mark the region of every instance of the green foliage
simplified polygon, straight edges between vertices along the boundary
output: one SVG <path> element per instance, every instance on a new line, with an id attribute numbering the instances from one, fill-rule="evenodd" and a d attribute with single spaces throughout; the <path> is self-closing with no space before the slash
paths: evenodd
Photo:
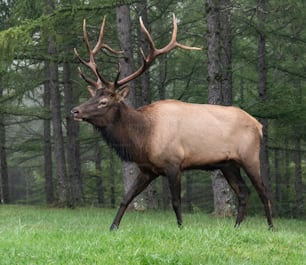
<path id="1" fill-rule="evenodd" d="M 50 118 L 50 112 L 42 107 L 42 88 L 45 81 L 45 61 L 53 60 L 60 64 L 60 81 L 62 81 L 62 62 L 70 62 L 72 67 L 72 80 L 74 96 L 80 103 L 89 97 L 83 81 L 77 75 L 78 62 L 72 52 L 75 46 L 81 55 L 87 58 L 86 48 L 82 40 L 82 20 L 87 18 L 88 32 L 92 45 L 96 41 L 102 17 L 107 14 L 107 23 L 105 31 L 105 42 L 118 50 L 115 7 L 121 3 L 131 4 L 133 29 L 135 37 L 139 26 L 138 15 L 134 4 L 139 1 L 118 1 L 110 0 L 102 2 L 98 0 L 58 1 L 53 13 L 47 16 L 45 2 L 37 0 L 32 1 L 16 0 L 1 2 L 0 61 L 0 79 L 4 92 L 0 100 L 0 114 L 4 117 L 8 132 L 7 147 L 9 159 L 8 163 L 11 168 L 17 168 L 32 185 L 33 192 L 41 193 L 43 188 L 42 137 L 42 122 L 44 118 Z M 259 101 L 257 86 L 257 33 L 256 2 L 247 0 L 232 1 L 233 45 L 233 86 L 234 104 L 241 107 L 257 117 L 269 118 L 269 141 L 271 164 L 273 166 L 273 150 L 287 148 L 290 152 L 289 164 L 282 167 L 283 187 L 287 178 L 291 179 L 291 190 L 282 189 L 285 197 L 291 198 L 287 203 L 289 209 L 294 203 L 294 161 L 295 149 L 294 142 L 297 137 L 306 138 L 305 69 L 306 55 L 305 51 L 306 33 L 304 24 L 305 12 L 305 1 L 268 1 L 265 30 L 267 41 L 267 63 L 268 69 L 267 98 L 264 103 Z M 164 85 L 166 98 L 175 98 L 190 102 L 205 103 L 207 98 L 207 83 L 205 39 L 205 7 L 203 1 L 164 1 L 148 0 L 148 26 L 157 47 L 162 47 L 170 40 L 172 27 L 172 11 L 178 18 L 178 41 L 184 44 L 205 48 L 201 52 L 176 50 L 161 58 L 166 60 L 166 74 Z M 81 159 L 86 203 L 96 203 L 95 180 L 91 176 L 95 174 L 92 127 L 82 124 L 80 129 Z M 195 173 L 195 201 L 191 203 L 194 209 L 210 210 L 211 206 L 210 187 L 209 178 L 206 173 Z M 122 189 L 119 160 L 115 161 L 115 176 L 111 176 L 109 151 L 103 148 L 103 175 L 106 186 L 105 194 L 109 197 L 112 178 L 116 181 L 117 198 L 121 197 Z M 108 54 L 102 53 L 97 59 L 100 71 L 108 80 L 113 80 L 117 69 L 117 58 Z M 157 60 L 150 70 L 152 101 L 159 99 L 160 72 L 159 67 L 162 60 Z M 50 33 L 56 37 L 57 53 L 53 58 L 49 58 L 47 44 Z M 262 212 L 262 207 L 255 192 L 251 200 L 251 212 Z M 139 62 L 140 51 L 135 40 L 135 62 Z M 137 95 L 141 92 L 140 82 L 137 81 Z M 271 168 L 271 180 L 273 183 L 275 170 Z M 305 167 L 303 163 L 303 180 L 305 184 Z M 304 139 L 301 150 L 306 150 Z M 187 189 L 183 185 L 183 197 Z M 283 173 L 289 168 L 290 175 Z M 31 168 L 35 168 L 35 174 L 31 173 Z M 301 157 L 305 161 L 305 151 Z M 67 115 L 63 110 L 63 118 Z M 281 163 L 286 164 L 283 157 Z"/>
<path id="2" fill-rule="evenodd" d="M 35 34 L 43 23 L 48 23 L 47 17 L 42 16 L 35 20 L 28 19 L 23 21 L 22 25 L 18 25 L 11 27 L 6 30 L 0 32 L 0 57 L 1 61 L 6 61 L 6 68 L 11 62 L 12 64 L 13 59 L 16 59 L 16 54 L 21 54 L 21 51 L 24 51 L 28 45 L 35 46 Z"/>
<path id="3" fill-rule="evenodd" d="M 233 219 L 218 219 L 202 214 L 184 214 L 185 225 L 183 229 L 177 229 L 173 212 L 128 212 L 125 217 L 119 230 L 115 232 L 108 231 L 108 227 L 115 212 L 112 210 L 92 208 L 82 208 L 77 210 L 11 206 L 2 207 L 0 212 L 1 248 L 1 264 L 5 265 L 22 264 L 89 264 L 106 264 L 110 265 L 127 264 L 144 265 L 148 264 L 195 265 L 205 264 L 228 265 L 269 265 L 273 264 L 284 265 L 300 265 L 305 263 L 306 255 L 305 251 L 306 245 L 305 221 L 282 219 L 276 220 L 276 232 L 268 231 L 263 217 L 248 218 L 239 229 L 233 229 Z"/>

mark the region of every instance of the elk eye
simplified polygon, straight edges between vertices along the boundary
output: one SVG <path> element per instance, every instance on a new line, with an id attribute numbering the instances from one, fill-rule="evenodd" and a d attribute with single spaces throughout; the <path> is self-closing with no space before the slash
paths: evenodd
<path id="1" fill-rule="evenodd" d="M 107 106 L 108 100 L 107 98 L 103 98 L 99 101 L 98 108 L 102 108 Z"/>

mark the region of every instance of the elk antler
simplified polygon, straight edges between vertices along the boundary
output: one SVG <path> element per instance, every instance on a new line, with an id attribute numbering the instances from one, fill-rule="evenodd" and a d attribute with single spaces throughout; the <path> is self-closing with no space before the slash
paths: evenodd
<path id="1" fill-rule="evenodd" d="M 154 59 L 160 55 L 168 52 L 177 47 L 184 49 L 193 50 L 202 50 L 202 48 L 192 47 L 183 45 L 177 42 L 176 38 L 177 34 L 177 28 L 176 17 L 173 13 L 173 28 L 172 37 L 168 45 L 160 49 L 156 48 L 153 40 L 150 34 L 144 25 L 141 16 L 139 19 L 141 28 L 146 38 L 149 43 L 150 49 L 150 53 L 146 56 L 141 48 L 140 50 L 143 58 L 143 62 L 139 69 L 130 75 L 119 80 L 120 72 L 120 63 L 118 68 L 118 72 L 114 82 L 108 81 L 101 76 L 97 68 L 97 66 L 94 60 L 94 57 L 101 48 L 105 48 L 112 53 L 119 54 L 123 52 L 117 52 L 110 48 L 107 44 L 103 43 L 103 35 L 105 24 L 105 16 L 101 26 L 99 38 L 95 48 L 91 51 L 88 39 L 88 35 L 86 29 L 86 22 L 84 19 L 83 28 L 83 32 L 84 38 L 89 55 L 89 62 L 87 62 L 80 57 L 75 47 L 74 52 L 82 64 L 86 65 L 90 69 L 92 70 L 96 77 L 97 81 L 87 78 L 79 67 L 79 73 L 82 78 L 88 83 L 92 86 L 97 89 L 101 89 L 104 85 L 108 88 L 114 91 L 119 88 L 141 75 L 145 70 L 149 68 Z M 94 93 L 89 89 L 91 94 Z"/>
<path id="2" fill-rule="evenodd" d="M 95 46 L 94 49 L 91 50 L 88 38 L 88 34 L 86 28 L 86 21 L 84 18 L 83 25 L 83 36 L 89 56 L 89 61 L 87 62 L 83 59 L 80 56 L 76 48 L 74 48 L 74 52 L 77 57 L 81 63 L 87 66 L 95 75 L 97 79 L 97 81 L 95 81 L 85 76 L 79 67 L 78 69 L 80 76 L 88 83 L 92 86 L 97 89 L 101 89 L 103 85 L 108 86 L 112 83 L 108 81 L 101 76 L 98 70 L 97 66 L 95 62 L 94 57 L 98 52 L 101 48 L 103 48 L 114 54 L 118 54 L 122 53 L 120 51 L 118 52 L 114 50 L 106 44 L 103 41 L 104 34 L 104 30 L 106 19 L 105 15 L 102 24 L 100 30 L 98 41 Z"/>
<path id="3" fill-rule="evenodd" d="M 142 49 L 140 49 L 143 58 L 143 62 L 139 69 L 130 75 L 116 82 L 115 88 L 118 88 L 122 86 L 141 75 L 145 70 L 149 68 L 149 67 L 156 57 L 157 57 L 162 54 L 164 54 L 168 52 L 177 47 L 184 49 L 193 50 L 202 50 L 202 48 L 186 46 L 181 44 L 177 42 L 176 38 L 177 34 L 177 28 L 176 17 L 174 13 L 173 14 L 173 29 L 171 41 L 164 48 L 158 49 L 156 48 L 153 40 L 150 34 L 144 25 L 144 24 L 141 17 L 139 18 L 141 29 L 145 35 L 145 36 L 149 43 L 150 49 L 151 50 L 148 56 L 145 55 Z"/>

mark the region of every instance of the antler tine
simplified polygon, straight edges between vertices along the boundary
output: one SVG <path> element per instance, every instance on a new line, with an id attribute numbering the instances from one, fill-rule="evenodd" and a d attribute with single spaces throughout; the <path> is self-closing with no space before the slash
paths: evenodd
<path id="1" fill-rule="evenodd" d="M 143 64 L 139 67 L 140 68 L 130 75 L 122 79 L 117 82 L 116 83 L 117 88 L 127 83 L 141 75 L 150 65 L 154 60 L 154 59 L 160 55 L 170 51 L 175 48 L 178 47 L 183 49 L 194 50 L 202 50 L 202 48 L 188 46 L 178 43 L 176 39 L 178 30 L 177 27 L 176 17 L 174 13 L 173 14 L 173 30 L 171 39 L 169 43 L 164 47 L 160 49 L 156 48 L 153 40 L 149 32 L 145 26 L 141 17 L 139 18 L 141 29 L 145 36 L 148 42 L 150 47 L 150 51 L 149 55 L 145 55 L 142 49 L 140 49 L 143 59 Z"/>
<path id="2" fill-rule="evenodd" d="M 85 76 L 83 72 L 81 70 L 79 66 L 78 69 L 79 74 L 83 79 L 84 80 L 92 86 L 98 89 L 100 87 L 101 83 L 102 82 L 97 81 L 93 81 L 93 80 Z M 96 77 L 98 77 L 95 71 L 96 70 L 92 68 L 94 67 L 89 63 L 91 62 L 86 62 L 85 60 L 81 58 L 76 48 L 74 48 L 74 52 L 77 57 L 81 63 L 85 65 L 95 73 Z"/>
<path id="3" fill-rule="evenodd" d="M 117 74 L 114 82 L 108 81 L 101 76 L 97 68 L 94 58 L 98 51 L 103 48 L 114 54 L 119 54 L 123 52 L 114 50 L 109 46 L 103 42 L 104 34 L 104 30 L 106 22 L 106 17 L 104 16 L 100 29 L 99 37 L 97 42 L 93 50 L 91 50 L 88 38 L 88 34 L 86 28 L 86 21 L 84 18 L 83 25 L 83 35 L 87 50 L 89 54 L 89 60 L 88 62 L 81 58 L 78 53 L 76 48 L 74 48 L 74 52 L 77 57 L 82 64 L 86 65 L 89 69 L 93 71 L 97 79 L 96 82 L 91 79 L 86 77 L 80 69 L 79 72 L 80 76 L 89 84 L 97 89 L 101 89 L 104 85 L 108 88 L 114 90 L 118 89 L 139 76 L 149 67 L 156 57 L 167 52 L 168 52 L 177 47 L 184 49 L 193 50 L 201 50 L 201 48 L 187 46 L 182 44 L 178 43 L 176 39 L 177 33 L 177 24 L 175 15 L 173 12 L 173 30 L 171 39 L 169 43 L 164 47 L 160 49 L 156 48 L 153 40 L 149 32 L 145 26 L 141 17 L 139 18 L 141 29 L 145 36 L 149 44 L 150 48 L 150 53 L 146 56 L 141 48 L 140 50 L 143 58 L 143 62 L 141 66 L 135 72 L 130 75 L 119 80 L 120 72 L 120 63 L 119 65 Z"/>
<path id="4" fill-rule="evenodd" d="M 76 48 L 73 49 L 73 50 L 75 54 L 81 63 L 83 63 L 83 64 L 87 65 L 87 62 L 81 58 Z"/>
<path id="5" fill-rule="evenodd" d="M 86 27 L 86 21 L 84 18 L 83 23 L 83 38 L 85 42 L 86 48 L 88 52 L 89 56 L 89 62 L 88 62 L 81 58 L 76 48 L 74 48 L 74 52 L 77 57 L 81 63 L 87 66 L 95 75 L 97 79 L 97 81 L 93 81 L 93 80 L 85 76 L 79 67 L 79 73 L 82 78 L 89 84 L 97 89 L 102 88 L 102 84 L 105 83 L 105 84 L 109 83 L 108 81 L 102 78 L 98 71 L 95 63 L 94 58 L 95 53 L 91 50 L 89 42 L 88 35 Z"/>
<path id="6" fill-rule="evenodd" d="M 103 85 L 103 84 L 107 87 L 113 86 L 112 85 L 112 83 L 104 78 L 102 76 L 99 72 L 97 68 L 97 66 L 95 62 L 94 57 L 102 47 L 106 49 L 112 53 L 117 54 L 121 53 L 119 52 L 118 52 L 109 47 L 107 44 L 103 43 L 104 30 L 106 21 L 106 17 L 104 16 L 100 30 L 99 37 L 98 41 L 93 50 L 92 51 L 90 47 L 86 24 L 86 20 L 84 18 L 83 23 L 83 36 L 89 56 L 89 60 L 88 62 L 81 58 L 76 48 L 74 48 L 74 52 L 77 57 L 81 63 L 87 66 L 95 75 L 97 79 L 97 81 L 96 82 L 91 79 L 86 77 L 82 71 L 79 71 L 81 77 L 89 84 L 97 89 L 101 89 Z"/>
<path id="7" fill-rule="evenodd" d="M 82 78 L 89 84 L 97 89 L 101 88 L 103 83 L 105 84 L 109 83 L 107 80 L 101 79 L 100 75 L 97 71 L 97 68 L 93 58 L 92 52 L 89 47 L 89 49 L 90 61 L 88 62 L 81 58 L 76 48 L 74 48 L 74 52 L 77 57 L 81 63 L 85 65 L 90 69 L 91 69 L 97 78 L 97 81 L 93 81 L 93 80 L 85 76 L 79 67 L 79 73 Z"/>
<path id="8" fill-rule="evenodd" d="M 96 82 L 93 80 L 85 76 L 80 67 L 78 67 L 78 71 L 81 78 L 91 85 L 91 86 L 96 87 Z"/>
<path id="9" fill-rule="evenodd" d="M 149 43 L 150 47 L 151 50 L 155 50 L 156 49 L 155 46 L 154 42 L 150 34 L 144 24 L 141 16 L 140 15 L 139 20 L 142 32 L 144 33 Z"/>
<path id="10" fill-rule="evenodd" d="M 164 48 L 160 49 L 159 50 L 160 53 L 164 53 L 173 49 L 177 47 L 184 49 L 191 50 L 202 50 L 202 48 L 195 47 L 183 45 L 183 44 L 178 43 L 176 38 L 177 36 L 178 27 L 177 26 L 176 17 L 174 13 L 173 14 L 173 30 L 171 40 L 168 45 L 167 44 Z"/>
<path id="11" fill-rule="evenodd" d="M 83 38 L 85 42 L 87 50 L 90 55 L 91 52 L 90 45 L 89 43 L 87 30 L 86 27 L 87 29 L 86 24 L 86 19 L 83 19 Z"/>
<path id="12" fill-rule="evenodd" d="M 105 28 L 106 16 L 104 16 L 103 19 L 100 29 L 98 41 L 96 45 L 93 50 L 93 53 L 96 54 L 103 46 L 104 29 Z"/>
<path id="13" fill-rule="evenodd" d="M 173 26 L 172 37 L 170 42 L 171 43 L 169 44 L 174 43 L 178 42 L 176 40 L 178 28 L 177 25 L 177 20 L 175 15 L 173 12 Z"/>
<path id="14" fill-rule="evenodd" d="M 118 67 L 118 69 L 117 74 L 115 80 L 113 84 L 113 88 L 114 90 L 119 87 L 121 86 L 118 84 L 118 82 L 121 72 L 121 65 L 119 62 Z"/>
<path id="15" fill-rule="evenodd" d="M 96 45 L 93 50 L 94 55 L 95 54 L 102 48 L 106 49 L 107 50 L 112 53 L 117 55 L 122 53 L 122 51 L 116 51 L 113 49 L 108 45 L 103 42 L 104 34 L 104 30 L 106 22 L 106 16 L 104 16 L 103 19 L 100 29 L 98 41 Z"/>

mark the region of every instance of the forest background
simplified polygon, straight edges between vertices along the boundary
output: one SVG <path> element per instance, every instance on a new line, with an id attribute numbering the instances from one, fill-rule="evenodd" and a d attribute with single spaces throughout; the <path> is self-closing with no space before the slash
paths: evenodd
<path id="1" fill-rule="evenodd" d="M 178 38 L 181 43 L 204 48 L 202 53 L 176 50 L 157 59 L 149 72 L 149 86 L 144 86 L 141 79 L 135 81 L 133 105 L 138 106 L 157 100 L 168 98 L 178 99 L 188 102 L 207 103 L 209 82 L 206 33 L 207 27 L 205 1 L 171 1 L 97 1 L 91 0 L 81 1 L 43 1 L 8 0 L 1 1 L 0 12 L 0 119 L 1 203 L 43 204 L 76 206 L 85 205 L 117 207 L 124 192 L 123 165 L 114 152 L 109 149 L 98 134 L 87 124 L 73 122 L 70 112 L 72 107 L 90 98 L 85 83 L 78 75 L 79 62 L 73 53 L 75 47 L 86 58 L 86 52 L 82 37 L 82 21 L 86 17 L 89 36 L 96 41 L 103 16 L 108 15 L 104 40 L 112 47 L 120 51 L 120 43 L 118 39 L 116 15 L 119 6 L 124 5 L 129 7 L 131 19 L 131 44 L 135 65 L 141 61 L 139 49 L 143 42 L 139 29 L 138 15 L 143 15 L 157 47 L 162 47 L 169 41 L 172 28 L 172 13 L 177 14 L 179 30 Z M 305 159 L 306 115 L 306 31 L 304 23 L 306 4 L 303 0 L 287 1 L 266 1 L 264 10 L 261 5 L 264 1 L 235 0 L 231 1 L 214 1 L 218 4 L 228 2 L 226 8 L 230 15 L 231 29 L 230 34 L 231 52 L 232 104 L 245 110 L 257 118 L 266 121 L 267 134 L 266 143 L 268 155 L 267 161 L 269 190 L 273 199 L 275 215 L 290 217 L 305 217 L 306 208 L 304 200 L 306 187 Z M 184 210 L 212 212 L 214 208 L 212 184 L 210 172 L 190 171 L 183 174 L 182 198 Z M 133 206 L 139 209 L 151 207 L 161 209 L 169 209 L 169 196 L 164 179 L 160 177 Z M 259 74 L 258 37 L 261 33 L 265 35 L 265 57 L 266 89 L 263 96 L 259 90 Z M 106 53 L 98 58 L 100 71 L 111 80 L 116 75 L 119 58 Z M 263 213 L 262 206 L 253 189 L 249 213 Z M 259 21 L 258 12 L 265 14 L 265 21 Z"/>

